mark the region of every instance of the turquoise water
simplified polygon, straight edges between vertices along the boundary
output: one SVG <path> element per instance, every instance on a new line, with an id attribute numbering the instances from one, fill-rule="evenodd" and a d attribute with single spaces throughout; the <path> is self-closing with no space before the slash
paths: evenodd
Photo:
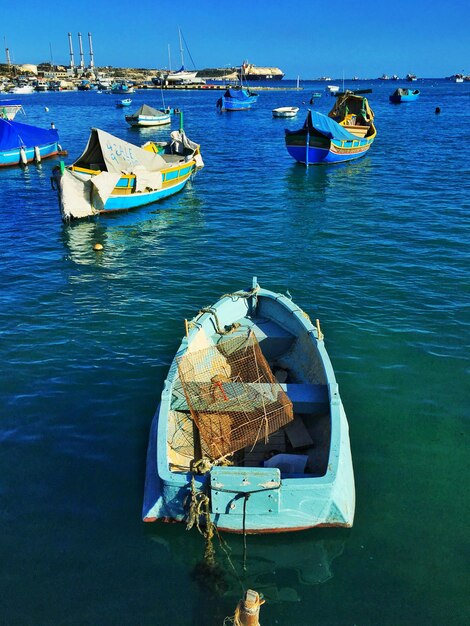
<path id="1" fill-rule="evenodd" d="M 263 92 L 250 113 L 217 114 L 217 92 L 165 92 L 165 103 L 184 109 L 187 136 L 201 143 L 206 166 L 180 195 L 132 213 L 63 226 L 49 180 L 54 160 L 38 166 L 0 171 L 2 218 L 0 225 L 0 354 L 2 365 L 0 440 L 0 559 L 1 623 L 7 626 L 221 625 L 247 587 L 263 592 L 267 600 L 261 611 L 261 624 L 338 626 L 457 625 L 468 623 L 468 392 L 470 168 L 465 154 L 470 140 L 470 85 L 428 80 L 417 83 L 423 94 L 415 104 L 390 105 L 387 98 L 397 85 L 374 82 L 369 101 L 376 115 L 378 137 L 366 158 L 345 165 L 304 168 L 291 160 L 283 144 L 284 129 L 302 125 L 310 93 L 323 85 L 307 85 L 305 92 Z M 184 331 L 183 321 L 228 291 L 250 286 L 253 274 L 267 288 L 289 293 L 311 316 L 320 318 L 348 417 L 357 491 L 356 519 L 352 530 L 321 529 L 287 535 L 248 537 L 248 572 L 242 573 L 242 538 L 226 534 L 230 560 L 222 549 L 217 552 L 225 579 L 203 580 L 197 567 L 203 556 L 202 537 L 180 525 L 142 524 L 141 510 L 148 431 L 169 363 Z M 70 162 L 82 152 L 92 125 L 137 143 L 166 136 L 168 131 L 128 129 L 113 96 L 89 92 L 25 95 L 26 122 L 47 127 L 53 119 Z M 272 107 L 301 105 L 297 120 L 272 119 Z M 133 96 L 133 104 L 161 105 L 160 92 L 141 92 Z M 326 114 L 334 100 L 325 94 L 313 107 Z M 92 251 L 98 241 L 105 247 L 102 253 Z"/>

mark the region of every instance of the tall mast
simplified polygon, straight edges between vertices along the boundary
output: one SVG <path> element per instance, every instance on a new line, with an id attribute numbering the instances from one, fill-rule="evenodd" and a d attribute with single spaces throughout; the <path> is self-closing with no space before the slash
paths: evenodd
<path id="1" fill-rule="evenodd" d="M 170 73 L 171 71 L 171 59 L 170 44 L 168 44 L 168 56 L 169 68 Z"/>
<path id="2" fill-rule="evenodd" d="M 180 47 L 181 61 L 182 67 L 184 70 L 184 66 L 183 49 L 181 32 L 180 28 L 178 28 L 179 38 Z"/>

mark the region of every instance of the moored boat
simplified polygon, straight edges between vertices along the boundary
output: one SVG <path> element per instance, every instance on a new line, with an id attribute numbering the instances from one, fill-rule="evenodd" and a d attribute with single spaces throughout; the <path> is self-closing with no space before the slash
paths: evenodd
<path id="1" fill-rule="evenodd" d="M 125 82 L 119 82 L 114 84 L 113 84 L 111 88 L 111 93 L 114 94 L 130 94 L 134 93 L 134 86 Z"/>
<path id="2" fill-rule="evenodd" d="M 296 116 L 299 110 L 299 107 L 280 107 L 273 109 L 272 112 L 273 117 L 285 118 L 289 118 L 294 117 Z"/>
<path id="3" fill-rule="evenodd" d="M 410 102 L 417 100 L 420 94 L 420 90 L 416 89 L 414 90 L 406 88 L 397 88 L 393 94 L 389 96 L 389 101 L 393 103 Z"/>
<path id="4" fill-rule="evenodd" d="M 130 106 L 132 104 L 132 100 L 129 98 L 125 99 L 123 99 L 116 102 L 116 107 L 118 108 L 122 108 Z"/>
<path id="5" fill-rule="evenodd" d="M 258 98 L 258 94 L 246 87 L 236 86 L 227 89 L 222 97 L 217 100 L 216 107 L 222 111 L 236 111 L 249 110 L 256 102 Z"/>
<path id="6" fill-rule="evenodd" d="M 126 115 L 125 118 L 128 123 L 132 126 L 147 127 L 165 125 L 171 123 L 171 116 L 169 111 L 164 111 L 156 109 L 145 104 L 143 104 L 136 112 L 131 115 Z"/>
<path id="7" fill-rule="evenodd" d="M 335 96 L 339 91 L 339 86 L 335 85 L 327 85 L 326 89 L 329 94 L 330 92 L 330 95 Z"/>
<path id="8" fill-rule="evenodd" d="M 54 168 L 52 181 L 58 193 L 60 209 L 64 221 L 120 211 L 125 211 L 156 202 L 182 190 L 191 176 L 203 165 L 199 145 L 187 138 L 181 121 L 179 130 L 171 133 L 169 142 L 148 142 L 141 148 L 98 129 L 92 129 L 85 151 L 72 165 Z"/>
<path id="9" fill-rule="evenodd" d="M 303 127 L 296 131 L 285 130 L 286 147 L 290 155 L 299 162 L 305 165 L 327 163 L 337 163 L 356 159 L 366 154 L 376 137 L 376 131 L 374 123 L 374 115 L 366 98 L 349 91 L 339 95 L 334 106 L 327 116 L 309 110 Z"/>
<path id="10" fill-rule="evenodd" d="M 43 159 L 57 155 L 62 150 L 59 144 L 59 140 L 58 131 L 54 128 L 46 129 L 5 119 L 0 118 L 0 166 L 6 166 L 23 165 L 34 161 L 39 162 Z"/>
<path id="11" fill-rule="evenodd" d="M 4 119 L 13 120 L 18 112 L 21 111 L 24 113 L 21 102 L 19 100 L 7 99 L 0 99 L 0 119 Z"/>
<path id="12" fill-rule="evenodd" d="M 347 421 L 332 366 L 325 348 L 319 322 L 315 327 L 307 315 L 287 297 L 260 287 L 254 278 L 252 289 L 225 295 L 210 308 L 205 308 L 187 326 L 187 332 L 171 365 L 150 431 L 143 511 L 143 521 L 195 521 L 213 524 L 221 531 L 260 533 L 291 531 L 320 526 L 352 526 L 355 506 L 354 480 Z M 206 520 L 201 520 L 196 504 L 205 498 L 208 504 Z"/>

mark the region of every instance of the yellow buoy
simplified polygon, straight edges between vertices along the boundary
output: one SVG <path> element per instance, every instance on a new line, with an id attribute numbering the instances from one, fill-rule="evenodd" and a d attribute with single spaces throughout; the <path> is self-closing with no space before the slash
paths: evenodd
<path id="1" fill-rule="evenodd" d="M 99 243 L 97 243 L 93 245 L 93 250 L 98 251 L 102 251 L 103 249 L 103 245 Z"/>

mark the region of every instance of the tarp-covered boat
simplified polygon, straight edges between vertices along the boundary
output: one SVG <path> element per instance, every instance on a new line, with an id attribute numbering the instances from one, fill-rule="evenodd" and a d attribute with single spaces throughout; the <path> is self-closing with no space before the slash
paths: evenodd
<path id="1" fill-rule="evenodd" d="M 325 348 L 319 322 L 314 326 L 307 315 L 287 297 L 259 287 L 254 278 L 252 290 L 226 294 L 211 307 L 203 309 L 187 326 L 187 332 L 171 365 L 151 428 L 148 451 L 143 516 L 144 521 L 195 521 L 213 524 L 221 531 L 260 533 L 299 530 L 319 526 L 352 526 L 355 507 L 355 488 L 347 421 L 332 366 Z M 206 520 L 199 519 L 197 504 L 205 500 Z"/>
<path id="2" fill-rule="evenodd" d="M 187 138 L 181 125 L 179 130 L 172 132 L 168 142 L 148 142 L 141 148 L 98 129 L 92 129 L 85 151 L 71 166 L 54 168 L 52 180 L 57 189 L 62 216 L 64 220 L 77 219 L 95 215 L 128 210 L 158 201 L 181 190 L 195 171 L 204 166 L 198 145 Z"/>
<path id="3" fill-rule="evenodd" d="M 146 127 L 163 125 L 171 123 L 171 117 L 170 112 L 156 109 L 145 104 L 143 104 L 136 112 L 131 115 L 126 115 L 125 118 L 128 123 L 132 126 L 137 126 Z"/>
<path id="4" fill-rule="evenodd" d="M 406 88 L 398 88 L 393 94 L 389 96 L 389 100 L 393 103 L 410 102 L 417 100 L 421 91 L 417 89 L 414 90 Z"/>
<path id="5" fill-rule="evenodd" d="M 255 104 L 258 98 L 258 94 L 245 87 L 235 86 L 237 87 L 232 87 L 226 90 L 223 96 L 219 98 L 216 104 L 217 108 L 223 111 L 232 111 L 247 110 L 251 108 L 253 104 Z"/>
<path id="6" fill-rule="evenodd" d="M 327 116 L 317 112 L 308 111 L 306 120 L 302 128 L 296 131 L 285 130 L 286 147 L 289 153 L 296 160 L 307 165 L 325 163 L 336 163 L 356 159 L 362 156 L 368 151 L 376 136 L 376 131 L 373 120 L 374 116 L 366 98 L 349 92 L 339 95 L 334 106 Z"/>
<path id="7" fill-rule="evenodd" d="M 11 120 L 0 118 L 0 166 L 9 166 L 25 164 L 34 161 L 39 162 L 43 159 L 57 155 L 61 150 L 59 143 L 58 131 L 54 128 L 49 129 L 45 129 Z"/>

